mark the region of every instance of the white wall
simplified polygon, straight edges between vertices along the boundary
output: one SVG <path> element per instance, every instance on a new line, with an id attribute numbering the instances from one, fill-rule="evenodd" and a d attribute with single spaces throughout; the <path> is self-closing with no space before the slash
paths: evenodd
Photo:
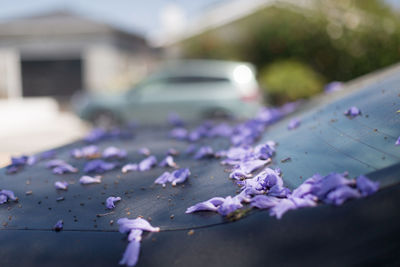
<path id="1" fill-rule="evenodd" d="M 22 96 L 21 79 L 20 58 L 19 51 L 12 49 L 0 49 L 0 97 L 17 98 Z"/>

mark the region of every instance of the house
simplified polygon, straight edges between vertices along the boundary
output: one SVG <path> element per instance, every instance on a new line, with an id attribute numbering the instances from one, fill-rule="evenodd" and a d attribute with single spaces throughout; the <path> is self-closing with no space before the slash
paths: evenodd
<path id="1" fill-rule="evenodd" d="M 116 28 L 106 24 L 69 11 L 62 10 L 34 16 L 15 19 L 0 23 L 0 98 L 40 96 L 67 97 L 80 90 L 94 91 L 111 90 L 117 90 L 129 87 L 145 75 L 157 59 L 157 50 L 150 47 L 142 36 Z"/>

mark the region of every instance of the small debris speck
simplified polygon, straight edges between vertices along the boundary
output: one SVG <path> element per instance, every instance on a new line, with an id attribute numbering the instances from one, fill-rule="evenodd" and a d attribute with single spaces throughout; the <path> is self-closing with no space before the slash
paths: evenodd
<path id="1" fill-rule="evenodd" d="M 190 230 L 186 233 L 190 236 L 194 234 L 194 230 L 192 229 Z"/>
<path id="2" fill-rule="evenodd" d="M 174 217 L 174 214 L 171 214 L 170 217 L 170 219 L 174 219 L 175 215 Z"/>
<path id="3" fill-rule="evenodd" d="M 32 195 L 33 191 L 29 190 L 30 191 L 26 191 L 25 194 L 28 195 Z"/>

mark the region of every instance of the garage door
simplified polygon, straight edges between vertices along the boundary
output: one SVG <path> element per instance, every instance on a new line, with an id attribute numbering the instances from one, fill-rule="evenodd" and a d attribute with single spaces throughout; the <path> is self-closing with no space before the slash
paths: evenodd
<path id="1" fill-rule="evenodd" d="M 82 63 L 81 59 L 76 59 L 72 60 L 23 60 L 21 63 L 22 78 L 23 96 L 59 96 L 61 97 L 70 96 L 75 92 L 82 89 Z"/>

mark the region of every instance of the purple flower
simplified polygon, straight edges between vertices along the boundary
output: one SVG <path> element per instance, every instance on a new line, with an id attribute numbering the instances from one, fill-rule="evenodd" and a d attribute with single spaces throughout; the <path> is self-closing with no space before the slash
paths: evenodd
<path id="1" fill-rule="evenodd" d="M 184 125 L 184 122 L 179 115 L 180 114 L 174 113 L 176 112 L 172 112 L 168 114 L 168 121 L 170 125 L 174 126 L 179 127 Z"/>
<path id="2" fill-rule="evenodd" d="M 291 192 L 289 191 L 291 190 L 285 187 L 281 186 L 277 185 L 272 186 L 268 192 L 267 193 L 268 196 L 270 196 L 282 198 L 287 197 Z"/>
<path id="3" fill-rule="evenodd" d="M 139 257 L 140 247 L 140 243 L 142 231 L 140 230 L 133 230 L 131 231 L 132 235 L 132 240 L 128 245 L 124 253 L 122 258 L 119 263 L 120 265 L 135 266 L 137 262 Z"/>
<path id="4" fill-rule="evenodd" d="M 224 198 L 220 197 L 215 197 L 206 201 L 198 203 L 195 205 L 188 208 L 187 209 L 185 213 L 191 213 L 199 211 L 217 211 L 218 206 L 222 204 L 225 200 Z"/>
<path id="5" fill-rule="evenodd" d="M 78 172 L 78 169 L 69 164 L 62 160 L 58 159 L 56 159 L 48 161 L 46 165 L 47 167 L 52 169 L 53 173 L 58 174 L 70 173 L 74 173 Z"/>
<path id="6" fill-rule="evenodd" d="M 399 136 L 395 143 L 396 146 L 400 145 L 400 136 Z"/>
<path id="7" fill-rule="evenodd" d="M 116 197 L 110 196 L 112 197 L 108 197 L 106 200 L 106 206 L 108 209 L 112 209 L 115 208 L 115 202 L 117 202 L 121 200 L 121 197 Z"/>
<path id="8" fill-rule="evenodd" d="M 138 164 L 134 164 L 130 163 L 131 164 L 127 164 L 123 166 L 121 170 L 123 172 L 121 173 L 126 173 L 132 171 L 138 171 L 139 169 Z"/>
<path id="9" fill-rule="evenodd" d="M 127 152 L 125 150 L 121 149 L 112 146 L 105 149 L 102 154 L 102 157 L 106 159 L 114 158 L 121 159 L 125 158 L 127 156 Z"/>
<path id="10" fill-rule="evenodd" d="M 187 138 L 188 134 L 188 130 L 182 127 L 178 127 L 173 129 L 172 129 L 169 134 L 170 137 L 176 139 L 181 140 L 185 140 Z"/>
<path id="11" fill-rule="evenodd" d="M 139 149 L 138 152 L 140 154 L 146 156 L 150 156 L 151 152 L 150 149 L 147 148 L 147 147 L 143 147 Z"/>
<path id="12" fill-rule="evenodd" d="M 86 163 L 83 170 L 86 173 L 103 173 L 110 170 L 115 169 L 113 168 L 117 167 L 117 164 L 113 163 L 106 162 L 102 160 L 96 159 L 98 160 L 92 160 Z"/>
<path id="13" fill-rule="evenodd" d="M 246 175 L 248 175 L 255 171 L 255 170 L 259 169 L 270 162 L 271 161 L 270 159 L 266 160 L 255 159 L 251 159 L 242 162 L 241 161 L 237 168 L 239 170 Z"/>
<path id="14" fill-rule="evenodd" d="M 281 200 L 281 199 L 272 196 L 260 195 L 255 195 L 251 200 L 251 206 L 261 209 L 268 209 L 273 207 L 277 205 Z"/>
<path id="15" fill-rule="evenodd" d="M 288 125 L 288 130 L 292 130 L 298 128 L 300 126 L 301 122 L 299 119 L 295 118 L 291 120 Z"/>
<path id="16" fill-rule="evenodd" d="M 341 205 L 346 201 L 349 199 L 359 198 L 362 196 L 361 195 L 357 190 L 345 185 L 342 186 L 338 187 L 334 190 L 329 193 L 328 194 L 324 200 L 325 203 L 336 205 Z"/>
<path id="17" fill-rule="evenodd" d="M 368 196 L 376 192 L 379 188 L 379 182 L 376 182 L 372 181 L 365 176 L 361 175 L 356 180 L 356 185 L 362 196 Z"/>
<path id="18" fill-rule="evenodd" d="M 159 165 L 161 167 L 170 167 L 177 168 L 177 164 L 174 161 L 174 160 L 172 156 L 168 156 L 162 160 Z"/>
<path id="19" fill-rule="evenodd" d="M 91 159 L 100 157 L 101 155 L 98 147 L 94 145 L 89 145 L 91 146 L 86 146 L 82 148 L 73 149 L 71 152 L 71 155 L 76 158 L 87 158 Z"/>
<path id="20" fill-rule="evenodd" d="M 201 147 L 200 147 L 194 156 L 194 159 L 197 159 L 210 158 L 214 157 L 213 149 L 209 146 L 203 146 Z"/>
<path id="21" fill-rule="evenodd" d="M 357 116 L 361 115 L 361 112 L 357 107 L 353 106 L 348 109 L 348 110 L 344 112 L 344 115 L 348 116 L 349 118 L 353 118 Z"/>
<path id="22" fill-rule="evenodd" d="M 64 181 L 56 181 L 54 184 L 55 188 L 61 190 L 67 190 L 68 188 L 68 184 L 69 186 L 68 182 Z"/>
<path id="23" fill-rule="evenodd" d="M 136 219 L 120 218 L 117 222 L 119 225 L 119 231 L 122 233 L 126 233 L 136 229 L 152 232 L 159 232 L 161 228 L 157 227 L 153 227 L 149 222 L 142 218 L 139 217 Z"/>
<path id="24" fill-rule="evenodd" d="M 82 184 L 88 184 L 97 183 L 101 183 L 101 176 L 89 177 L 91 176 L 82 176 L 79 181 Z"/>
<path id="25" fill-rule="evenodd" d="M 187 168 L 184 168 L 176 170 L 175 171 L 171 173 L 171 176 L 169 180 L 171 182 L 172 186 L 176 186 L 176 184 L 181 183 L 183 183 L 190 175 L 191 174 L 189 169 Z"/>
<path id="26" fill-rule="evenodd" d="M 157 160 L 155 156 L 150 156 L 144 159 L 140 162 L 138 167 L 139 171 L 145 171 L 149 170 L 157 164 Z"/>
<path id="27" fill-rule="evenodd" d="M 8 200 L 17 201 L 18 199 L 13 192 L 13 191 L 8 190 L 4 189 L 2 190 L 0 190 L 0 204 L 3 204 L 7 202 Z"/>
<path id="28" fill-rule="evenodd" d="M 57 221 L 57 223 L 53 226 L 53 230 L 55 230 L 57 232 L 61 231 L 63 228 L 63 220 L 61 220 Z"/>
<path id="29" fill-rule="evenodd" d="M 227 197 L 226 197 L 223 203 L 218 207 L 217 212 L 222 215 L 225 216 L 233 212 L 238 209 L 243 207 L 239 198 L 229 196 Z"/>

